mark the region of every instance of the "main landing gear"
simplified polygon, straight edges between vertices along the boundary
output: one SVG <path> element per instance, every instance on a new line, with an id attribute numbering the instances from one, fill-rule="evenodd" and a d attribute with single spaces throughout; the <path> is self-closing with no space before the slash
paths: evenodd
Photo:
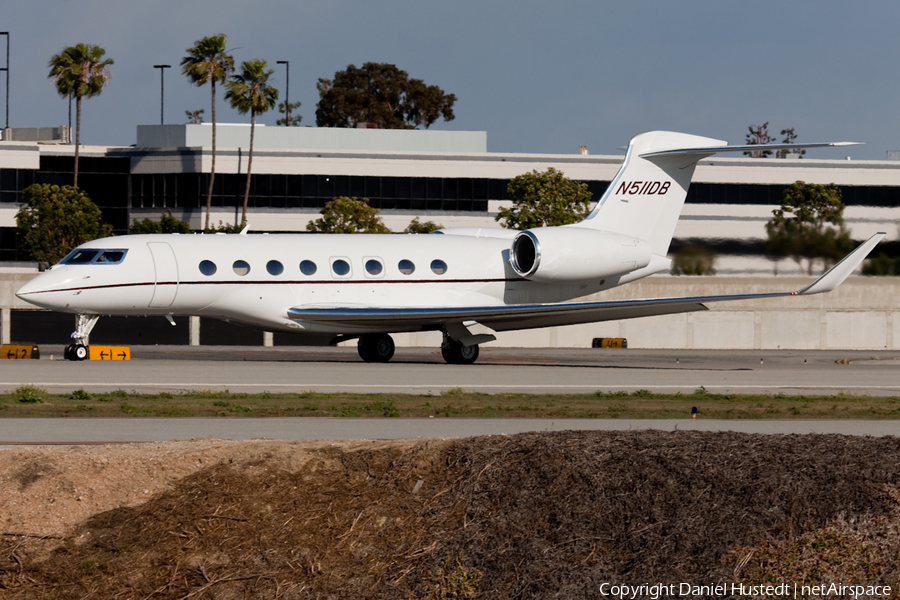
<path id="1" fill-rule="evenodd" d="M 360 336 L 358 343 L 358 354 L 365 362 L 375 362 L 386 363 L 393 357 L 395 349 L 395 344 L 391 337 L 386 334 L 368 334 Z"/>
<path id="2" fill-rule="evenodd" d="M 367 334 L 359 337 L 357 347 L 359 356 L 366 362 L 386 363 L 394 356 L 395 344 L 391 337 L 386 334 Z M 441 348 L 441 353 L 445 361 L 450 364 L 472 364 L 477 360 L 479 353 L 479 348 L 477 344 L 466 345 L 445 335 Z"/>
<path id="3" fill-rule="evenodd" d="M 89 335 L 91 331 L 99 319 L 99 315 L 85 315 L 79 314 L 76 318 L 76 329 L 71 335 L 75 342 L 66 346 L 64 350 L 64 359 L 72 361 L 82 361 L 86 359 L 89 353 L 87 347 Z"/>
<path id="4" fill-rule="evenodd" d="M 473 364 L 477 360 L 479 353 L 479 346 L 476 344 L 466 345 L 445 335 L 441 348 L 441 353 L 445 361 L 449 364 Z"/>

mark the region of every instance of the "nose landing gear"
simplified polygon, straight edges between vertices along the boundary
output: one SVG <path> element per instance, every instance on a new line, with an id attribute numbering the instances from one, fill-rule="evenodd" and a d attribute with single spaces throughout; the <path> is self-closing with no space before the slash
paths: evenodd
<path id="1" fill-rule="evenodd" d="M 64 359 L 74 361 L 82 361 L 86 359 L 89 353 L 87 347 L 89 335 L 99 318 L 99 315 L 85 315 L 79 314 L 76 318 L 76 330 L 70 335 L 76 342 L 66 346 L 64 352 Z"/>

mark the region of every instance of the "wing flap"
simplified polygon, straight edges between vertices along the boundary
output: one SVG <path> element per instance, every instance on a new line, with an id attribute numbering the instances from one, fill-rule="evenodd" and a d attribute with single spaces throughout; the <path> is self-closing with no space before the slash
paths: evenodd
<path id="1" fill-rule="evenodd" d="M 410 326 L 432 326 L 449 322 L 474 321 L 498 330 L 584 323 L 706 310 L 703 302 L 764 298 L 791 295 L 795 292 L 770 293 L 714 296 L 561 303 L 553 304 L 528 304 L 475 307 L 411 308 L 368 307 L 292 308 L 288 310 L 289 317 L 298 321 L 339 324 L 343 326 L 396 326 L 405 330 Z"/>

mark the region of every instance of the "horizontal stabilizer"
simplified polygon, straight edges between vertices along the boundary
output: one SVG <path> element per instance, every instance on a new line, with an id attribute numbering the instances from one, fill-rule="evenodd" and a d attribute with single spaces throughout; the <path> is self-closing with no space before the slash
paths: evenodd
<path id="1" fill-rule="evenodd" d="M 641 158 L 668 156 L 697 155 L 702 157 L 725 152 L 755 152 L 771 150 L 791 150 L 826 147 L 839 147 L 859 145 L 863 142 L 831 142 L 829 143 L 778 144 L 739 145 L 735 146 L 728 145 L 674 149 L 654 151 L 640 154 Z"/>

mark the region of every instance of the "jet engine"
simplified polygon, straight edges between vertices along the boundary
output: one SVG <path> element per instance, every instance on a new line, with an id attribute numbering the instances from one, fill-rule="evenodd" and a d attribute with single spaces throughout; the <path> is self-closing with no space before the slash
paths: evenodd
<path id="1" fill-rule="evenodd" d="M 522 277 L 533 281 L 546 282 L 582 281 L 602 278 L 626 273 L 645 267 L 650 263 L 652 252 L 648 243 L 633 237 L 607 232 L 568 226 L 530 229 L 523 231 L 516 236 L 511 245 L 509 261 L 514 271 Z"/>

